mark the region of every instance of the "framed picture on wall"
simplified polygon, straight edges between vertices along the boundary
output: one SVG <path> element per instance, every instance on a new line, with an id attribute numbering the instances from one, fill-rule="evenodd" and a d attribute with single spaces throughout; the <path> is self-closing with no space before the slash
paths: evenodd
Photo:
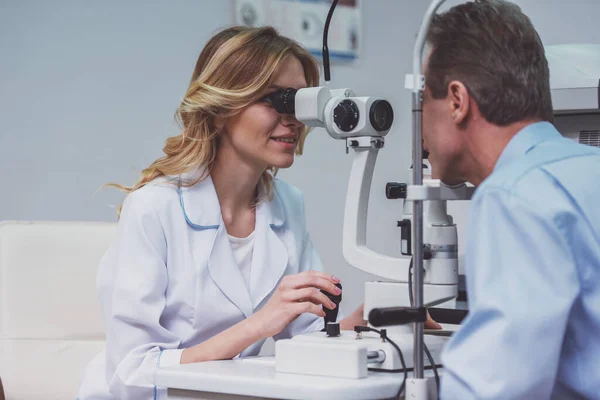
<path id="1" fill-rule="evenodd" d="M 292 38 L 300 43 L 314 55 L 318 57 L 322 57 L 323 37 L 323 32 L 326 19 L 332 0 L 234 0 L 235 24 L 253 27 L 268 25 L 275 27 L 281 34 Z M 351 62 L 358 59 L 362 45 L 361 20 L 361 6 L 362 0 L 339 0 L 329 27 L 328 44 L 331 61 Z"/>

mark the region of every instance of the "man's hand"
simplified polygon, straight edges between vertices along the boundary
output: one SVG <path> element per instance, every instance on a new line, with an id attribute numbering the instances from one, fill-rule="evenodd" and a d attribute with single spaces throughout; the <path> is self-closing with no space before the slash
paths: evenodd
<path id="1" fill-rule="evenodd" d="M 340 330 L 354 330 L 354 326 L 366 326 L 368 322 L 363 319 L 364 307 L 364 303 L 363 303 L 347 317 L 340 321 Z"/>
<path id="2" fill-rule="evenodd" d="M 432 319 L 428 311 L 427 313 L 427 318 L 424 324 L 424 328 L 427 329 L 442 329 L 442 326 Z"/>

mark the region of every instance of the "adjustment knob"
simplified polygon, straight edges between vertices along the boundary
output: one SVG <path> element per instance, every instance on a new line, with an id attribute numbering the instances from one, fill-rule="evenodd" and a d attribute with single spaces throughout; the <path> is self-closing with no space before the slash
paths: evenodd
<path id="1" fill-rule="evenodd" d="M 406 198 L 407 192 L 407 186 L 405 183 L 389 182 L 386 185 L 386 199 L 395 199 Z"/>
<path id="2" fill-rule="evenodd" d="M 329 337 L 335 337 L 340 336 L 340 326 L 338 322 L 328 322 L 326 326 L 326 335 Z"/>
<path id="3" fill-rule="evenodd" d="M 338 127 L 341 130 L 345 132 L 349 132 L 353 130 L 357 125 L 359 121 L 359 111 L 357 106 L 355 102 L 347 99 L 340 102 L 335 108 L 333 112 L 334 114 L 334 122 Z"/>

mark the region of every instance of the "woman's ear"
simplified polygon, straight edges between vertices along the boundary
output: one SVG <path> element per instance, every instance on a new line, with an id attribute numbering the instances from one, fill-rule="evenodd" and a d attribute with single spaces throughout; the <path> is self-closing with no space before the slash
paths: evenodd
<path id="1" fill-rule="evenodd" d="M 218 130 L 222 130 L 224 128 L 226 121 L 226 119 L 222 117 L 214 117 L 214 125 Z"/>

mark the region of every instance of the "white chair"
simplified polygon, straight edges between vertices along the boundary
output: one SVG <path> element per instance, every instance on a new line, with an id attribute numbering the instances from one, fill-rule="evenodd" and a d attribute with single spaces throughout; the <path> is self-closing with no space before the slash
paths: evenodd
<path id="1" fill-rule="evenodd" d="M 115 235 L 116 224 L 96 222 L 0 222 L 0 374 L 7 400 L 75 399 L 85 366 L 104 346 L 104 332 L 96 291 L 96 271 L 101 258 L 108 248 Z"/>

